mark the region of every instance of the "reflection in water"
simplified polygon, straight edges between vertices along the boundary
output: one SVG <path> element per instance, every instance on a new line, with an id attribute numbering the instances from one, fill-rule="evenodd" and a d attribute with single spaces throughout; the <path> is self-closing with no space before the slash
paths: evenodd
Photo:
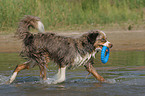
<path id="1" fill-rule="evenodd" d="M 67 79 L 65 82 L 58 84 L 45 84 L 41 83 L 41 80 L 39 80 L 39 71 L 37 67 L 33 69 L 29 70 L 24 70 L 20 72 L 14 83 L 10 85 L 6 85 L 4 84 L 8 79 L 16 65 L 24 62 L 24 60 L 19 57 L 18 58 L 18 53 L 0 53 L 0 74 L 1 72 L 0 79 L 0 96 L 21 96 L 22 94 L 25 96 L 33 96 L 31 95 L 40 96 L 43 94 L 43 96 L 53 95 L 51 96 L 66 95 L 73 96 L 75 95 L 84 96 L 88 95 L 93 96 L 99 95 L 97 96 L 117 96 L 115 95 L 124 96 L 144 96 L 145 94 L 145 90 L 144 92 L 145 86 L 145 56 L 145 52 L 143 51 L 114 51 L 110 53 L 110 57 L 108 63 L 106 64 L 102 64 L 100 58 L 100 54 L 97 54 L 96 57 L 94 66 L 99 73 L 111 83 L 101 83 L 96 80 L 92 75 L 89 75 L 88 78 L 85 78 L 88 73 L 83 67 L 80 67 L 74 70 L 67 70 Z M 55 70 L 57 69 L 52 62 L 48 64 L 49 68 L 49 72 L 48 73 L 49 77 L 52 77 L 56 72 Z"/>

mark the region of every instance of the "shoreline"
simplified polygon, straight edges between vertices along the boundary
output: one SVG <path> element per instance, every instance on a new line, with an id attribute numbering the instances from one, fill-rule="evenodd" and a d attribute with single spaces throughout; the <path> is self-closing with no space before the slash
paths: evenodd
<path id="1" fill-rule="evenodd" d="M 145 34 L 144 30 L 140 30 L 124 31 L 117 31 L 119 30 L 113 31 L 115 30 L 111 31 L 106 31 L 108 30 L 104 31 L 107 35 L 108 41 L 109 41 L 113 44 L 113 48 L 110 50 L 115 51 L 130 51 L 128 50 L 133 51 L 145 51 Z M 20 52 L 22 47 L 21 41 L 16 38 L 14 38 L 14 35 L 0 35 L 0 52 L 4 53 L 7 52 L 5 53 L 14 52 Z M 79 32 L 81 31 L 75 32 L 59 32 L 55 31 L 57 32 L 53 32 L 59 35 L 68 36 L 75 36 L 79 35 L 79 36 L 84 33 L 86 32 Z"/>

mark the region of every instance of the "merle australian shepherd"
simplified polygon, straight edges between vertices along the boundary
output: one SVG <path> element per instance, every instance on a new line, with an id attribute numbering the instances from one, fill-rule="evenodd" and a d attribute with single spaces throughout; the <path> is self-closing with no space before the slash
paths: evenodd
<path id="1" fill-rule="evenodd" d="M 82 36 L 75 38 L 63 36 L 60 36 L 53 33 L 44 33 L 44 27 L 39 17 L 32 16 L 28 15 L 29 16 L 26 16 L 20 21 L 16 34 L 17 37 L 22 40 L 23 46 L 22 50 L 20 55 L 25 58 L 26 56 L 27 62 L 23 63 L 24 64 L 17 65 L 13 73 L 8 82 L 8 83 L 12 83 L 15 79 L 18 73 L 19 72 L 24 69 L 28 69 L 33 67 L 38 64 L 40 71 L 40 77 L 44 80 L 46 80 L 46 71 L 47 63 L 51 60 L 55 62 L 59 67 L 58 72 L 55 77 L 56 77 L 53 83 L 58 83 L 62 82 L 66 79 L 65 76 L 66 68 L 74 68 L 83 65 L 89 73 L 90 73 L 98 80 L 102 82 L 103 82 L 107 81 L 95 71 L 95 69 L 92 64 L 93 58 L 98 51 L 104 46 L 106 46 L 110 48 L 112 47 L 112 44 L 105 39 L 107 39 L 106 35 L 103 31 L 95 30 L 85 33 Z M 29 30 L 31 27 L 39 30 L 41 32 L 33 35 Z"/>

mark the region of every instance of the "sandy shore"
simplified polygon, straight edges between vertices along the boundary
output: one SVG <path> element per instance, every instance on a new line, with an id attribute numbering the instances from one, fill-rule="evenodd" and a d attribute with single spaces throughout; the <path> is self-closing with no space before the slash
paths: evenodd
<path id="1" fill-rule="evenodd" d="M 135 30 L 133 31 L 104 31 L 107 35 L 108 36 L 108 40 L 114 45 L 112 49 L 110 50 L 117 50 L 115 51 L 120 50 L 145 50 L 145 30 Z M 0 35 L 0 52 L 18 52 L 21 50 L 22 44 L 21 46 L 21 41 L 16 38 L 13 37 L 13 35 Z M 71 36 L 83 34 L 85 32 L 56 32 L 57 34 Z"/>

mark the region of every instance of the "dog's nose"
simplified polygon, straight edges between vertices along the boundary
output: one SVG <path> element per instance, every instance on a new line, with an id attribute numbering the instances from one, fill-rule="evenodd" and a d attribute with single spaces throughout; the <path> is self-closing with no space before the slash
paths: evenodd
<path id="1" fill-rule="evenodd" d="M 112 48 L 113 46 L 113 44 L 110 44 L 109 47 Z"/>

